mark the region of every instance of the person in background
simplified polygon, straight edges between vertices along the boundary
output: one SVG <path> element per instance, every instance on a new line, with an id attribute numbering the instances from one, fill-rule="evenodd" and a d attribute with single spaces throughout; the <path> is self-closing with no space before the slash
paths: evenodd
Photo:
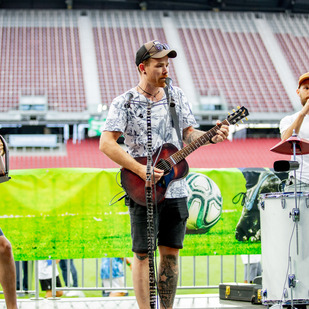
<path id="1" fill-rule="evenodd" d="M 102 258 L 101 263 L 101 271 L 102 287 L 108 287 L 118 288 L 124 287 L 125 282 L 124 281 L 124 258 Z M 107 296 L 112 297 L 123 296 L 127 296 L 128 292 L 125 290 L 109 290 L 107 289 L 102 291 L 102 295 L 105 297 Z M 126 257 L 126 264 L 132 269 L 131 261 Z M 112 267 L 112 279 L 110 271 Z"/>
<path id="2" fill-rule="evenodd" d="M 18 290 L 22 289 L 26 294 L 28 290 L 28 261 L 17 261 L 15 262 L 16 272 L 16 289 Z M 20 283 L 20 279 L 22 279 L 22 286 Z M 23 294 L 19 294 L 19 297 L 23 296 L 21 295 Z M 20 272 L 21 270 L 22 275 L 21 277 Z M 20 266 L 21 264 L 21 268 Z"/>
<path id="3" fill-rule="evenodd" d="M 300 76 L 298 82 L 298 88 L 295 90 L 300 99 L 301 106 L 302 106 L 301 110 L 291 115 L 285 116 L 280 122 L 280 131 L 282 140 L 286 140 L 291 137 L 294 132 L 300 138 L 305 139 L 309 141 L 309 115 L 308 117 L 309 109 L 309 71 Z M 299 167 L 296 171 L 296 191 L 309 191 L 309 154 L 305 154 L 303 155 L 296 155 L 296 159 L 299 163 Z M 290 178 L 287 183 L 284 189 L 287 192 L 294 192 L 295 185 L 294 172 L 293 170 L 290 174 Z M 294 160 L 293 155 L 291 160 Z"/>
<path id="4" fill-rule="evenodd" d="M 52 260 L 40 260 L 38 261 L 39 275 L 39 279 L 41 286 L 42 291 L 46 291 L 45 298 L 51 298 L 52 296 Z M 57 267 L 56 268 L 56 287 L 62 287 L 61 282 L 59 277 L 59 273 Z M 60 297 L 63 295 L 63 291 L 56 291 L 56 297 Z M 60 259 L 55 262 L 59 263 Z"/>
<path id="5" fill-rule="evenodd" d="M 11 244 L 8 239 L 4 236 L 3 232 L 0 227 L 0 283 L 3 289 L 4 296 L 7 308 L 8 309 L 14 309 L 18 308 L 17 304 L 16 287 L 16 272 L 14 259 Z M 0 138 L 0 157 L 4 156 L 4 147 L 2 142 Z"/>
<path id="6" fill-rule="evenodd" d="M 253 281 L 256 277 L 261 276 L 262 272 L 261 261 L 261 255 L 257 254 L 258 255 L 250 255 L 248 259 L 248 255 L 241 255 L 241 258 L 244 265 L 244 282 L 247 283 L 253 283 Z M 248 274 L 248 261 L 249 263 L 249 277 Z M 250 262 L 249 260 L 250 258 Z M 249 278 L 249 282 L 248 280 Z"/>
<path id="7" fill-rule="evenodd" d="M 67 273 L 68 265 L 69 260 L 70 262 L 70 271 L 72 275 L 73 285 L 71 286 L 76 287 L 78 287 L 78 277 L 76 268 L 72 259 L 68 260 L 66 259 L 64 260 L 60 260 L 59 264 L 65 284 L 68 288 L 68 280 L 67 282 L 68 276 L 68 271 Z"/>

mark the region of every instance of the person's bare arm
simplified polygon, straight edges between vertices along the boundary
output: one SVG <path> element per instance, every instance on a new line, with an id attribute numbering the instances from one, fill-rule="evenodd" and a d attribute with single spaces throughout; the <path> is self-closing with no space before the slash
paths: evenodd
<path id="1" fill-rule="evenodd" d="M 116 163 L 125 168 L 130 170 L 144 180 L 146 180 L 146 165 L 141 164 L 138 162 L 131 156 L 117 143 L 117 139 L 121 136 L 121 132 L 116 132 L 104 131 L 101 135 L 99 149 L 112 160 Z M 155 167 L 154 172 L 155 180 L 158 181 L 163 175 L 163 171 Z"/>
<path id="2" fill-rule="evenodd" d="M 197 130 L 191 126 L 183 130 L 183 139 L 186 144 L 188 144 L 192 142 L 204 134 L 205 134 L 205 132 L 200 130 Z M 221 142 L 226 139 L 229 133 L 229 127 L 226 125 L 222 125 L 218 131 L 216 132 L 217 134 L 211 139 L 213 143 L 217 143 Z M 218 125 L 221 122 L 217 122 Z M 209 144 L 209 143 L 210 142 L 206 143 Z"/>
<path id="3" fill-rule="evenodd" d="M 305 104 L 295 120 L 291 125 L 291 126 L 286 129 L 286 130 L 282 132 L 281 137 L 282 140 L 285 140 L 292 136 L 294 129 L 295 131 L 295 133 L 298 134 L 300 130 L 301 126 L 306 115 L 308 114 L 309 110 L 309 101 L 308 99 L 306 104 Z"/>
<path id="4" fill-rule="evenodd" d="M 4 147 L 2 142 L 0 139 L 0 155 L 1 157 L 4 153 Z"/>

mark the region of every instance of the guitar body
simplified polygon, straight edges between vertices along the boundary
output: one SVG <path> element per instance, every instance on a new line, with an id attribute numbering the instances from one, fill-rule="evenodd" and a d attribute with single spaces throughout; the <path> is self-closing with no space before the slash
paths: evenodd
<path id="1" fill-rule="evenodd" d="M 227 118 L 217 125 L 180 150 L 177 149 L 173 144 L 167 143 L 162 146 L 161 150 L 160 152 L 160 147 L 152 157 L 153 162 L 157 162 L 155 166 L 163 170 L 164 170 L 164 175 L 160 180 L 160 181 L 153 186 L 152 197 L 153 201 L 158 203 L 164 200 L 165 194 L 169 185 L 174 181 L 186 177 L 189 171 L 189 166 L 184 158 L 197 149 L 211 140 L 211 138 L 215 136 L 222 125 L 226 125 L 235 124 L 242 119 L 249 115 L 248 110 L 243 106 L 238 108 L 238 110 L 228 116 Z M 121 171 L 121 180 L 122 186 L 133 201 L 134 201 L 138 204 L 146 206 L 145 181 L 128 169 L 122 168 Z M 147 157 L 137 157 L 136 160 L 142 164 L 147 165 Z"/>
<path id="2" fill-rule="evenodd" d="M 165 194 L 169 185 L 175 180 L 179 180 L 187 176 L 189 169 L 188 162 L 184 159 L 172 167 L 170 171 L 163 176 L 156 184 L 152 189 L 153 201 L 158 203 L 164 200 Z M 131 199 L 138 204 L 146 206 L 145 181 L 128 169 L 122 168 L 121 171 L 121 182 L 122 186 Z M 165 160 L 178 151 L 177 147 L 172 144 L 167 143 L 162 146 L 161 152 L 160 147 L 152 157 L 153 161 L 157 160 L 156 161 L 156 168 L 160 163 L 160 159 Z M 135 160 L 142 164 L 147 165 L 147 157 L 137 157 Z M 159 157 L 158 154 L 159 150 L 160 152 Z"/>

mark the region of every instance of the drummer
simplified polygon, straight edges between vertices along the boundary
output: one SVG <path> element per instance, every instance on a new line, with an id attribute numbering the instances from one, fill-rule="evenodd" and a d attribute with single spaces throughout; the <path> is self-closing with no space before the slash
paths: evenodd
<path id="1" fill-rule="evenodd" d="M 295 132 L 299 138 L 305 139 L 309 141 L 309 115 L 308 117 L 309 109 L 309 71 L 299 77 L 298 86 L 296 90 L 297 95 L 299 96 L 302 107 L 301 110 L 291 115 L 285 117 L 281 120 L 280 125 L 281 139 L 285 140 L 292 136 L 293 132 Z M 299 162 L 300 166 L 298 170 L 296 170 L 296 189 L 298 192 L 309 191 L 309 154 L 304 155 L 297 155 L 295 159 Z M 293 192 L 295 188 L 294 181 L 294 170 L 292 175 L 290 173 L 290 178 L 285 188 L 285 192 Z M 293 155 L 291 160 L 294 160 Z"/>

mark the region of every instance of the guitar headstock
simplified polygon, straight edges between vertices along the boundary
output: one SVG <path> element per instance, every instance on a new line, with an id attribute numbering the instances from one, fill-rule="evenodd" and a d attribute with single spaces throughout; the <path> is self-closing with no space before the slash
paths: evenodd
<path id="1" fill-rule="evenodd" d="M 248 110 L 243 106 L 242 107 L 238 107 L 238 110 L 233 110 L 233 113 L 228 115 L 227 119 L 230 124 L 235 124 L 240 121 L 244 118 L 247 120 L 246 116 L 250 115 L 249 114 Z"/>

